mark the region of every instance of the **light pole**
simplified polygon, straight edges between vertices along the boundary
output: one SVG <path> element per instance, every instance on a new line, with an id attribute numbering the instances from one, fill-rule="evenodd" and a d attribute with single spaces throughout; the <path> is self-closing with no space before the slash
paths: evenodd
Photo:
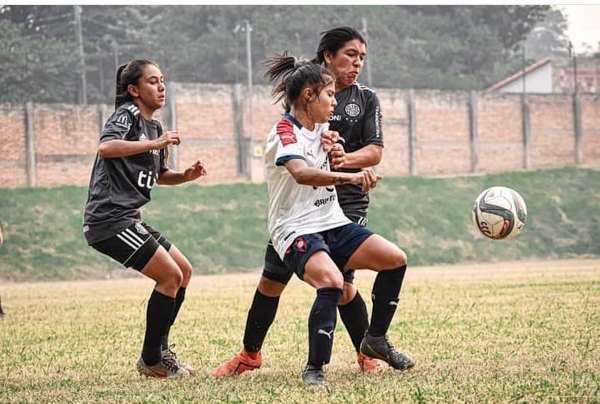
<path id="1" fill-rule="evenodd" d="M 365 68 L 367 75 L 367 84 L 370 88 L 372 86 L 371 67 L 370 62 L 368 56 L 367 57 L 365 61 Z M 362 29 L 364 37 L 365 35 L 365 39 L 368 43 L 369 40 L 368 38 L 367 27 L 367 22 L 366 18 L 362 18 L 361 20 L 362 24 Z"/>
<path id="2" fill-rule="evenodd" d="M 249 115 L 248 113 L 249 134 L 250 142 L 252 141 L 253 135 L 253 120 L 252 118 L 253 100 L 252 69 L 251 48 L 251 36 L 252 28 L 248 20 L 244 20 L 246 26 L 241 29 L 246 32 L 246 43 L 247 61 L 248 83 L 248 95 Z"/>
<path id="3" fill-rule="evenodd" d="M 245 140 L 244 155 L 245 155 L 241 160 L 242 173 L 245 171 L 248 178 L 252 179 L 252 164 L 247 164 L 250 156 L 249 152 L 252 148 L 253 136 L 253 95 L 252 72 L 251 43 L 251 36 L 252 28 L 248 20 L 243 20 L 243 24 L 237 24 L 233 31 L 236 37 L 235 51 L 236 67 L 236 85 L 238 81 L 237 58 L 237 36 L 238 32 L 246 32 L 246 45 L 247 67 L 247 81 L 248 90 L 247 94 L 248 116 L 247 136 Z"/>
<path id="4" fill-rule="evenodd" d="M 79 100 L 80 104 L 87 104 L 87 88 L 85 66 L 85 60 L 83 42 L 82 31 L 81 14 L 82 10 L 81 6 L 77 5 L 73 5 L 76 38 L 78 46 L 79 63 L 80 73 L 80 87 Z"/>
<path id="5" fill-rule="evenodd" d="M 574 71 L 573 76 L 573 85 L 572 104 L 574 124 L 575 146 L 575 160 L 576 164 L 581 164 L 583 161 L 582 129 L 581 120 L 581 107 L 578 95 L 577 59 L 575 51 L 570 40 L 568 44 L 569 50 L 569 56 L 572 56 L 573 60 L 573 67 Z"/>

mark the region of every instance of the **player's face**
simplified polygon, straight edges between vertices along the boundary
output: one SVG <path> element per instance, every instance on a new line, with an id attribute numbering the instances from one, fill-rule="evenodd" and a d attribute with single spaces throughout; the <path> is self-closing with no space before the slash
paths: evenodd
<path id="1" fill-rule="evenodd" d="M 337 89 L 339 91 L 353 84 L 359 75 L 363 67 L 365 59 L 367 55 L 366 50 L 366 45 L 356 38 L 347 42 L 333 55 L 329 52 L 325 52 L 325 61 L 329 69 L 336 75 Z"/>
<path id="2" fill-rule="evenodd" d="M 159 68 L 152 64 L 148 64 L 142 67 L 143 73 L 135 87 L 135 91 L 137 91 L 137 99 L 138 103 L 150 110 L 154 111 L 162 108 L 165 104 L 166 87 L 164 82 L 164 78 Z"/>
<path id="3" fill-rule="evenodd" d="M 328 121 L 337 103 L 335 96 L 335 84 L 332 78 L 331 81 L 324 87 L 323 87 L 318 96 L 313 101 L 308 104 L 308 115 L 318 123 L 324 123 Z"/>

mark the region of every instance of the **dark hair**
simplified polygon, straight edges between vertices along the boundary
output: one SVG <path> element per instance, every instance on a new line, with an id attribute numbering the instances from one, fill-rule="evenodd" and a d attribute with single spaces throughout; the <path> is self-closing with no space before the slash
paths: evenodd
<path id="1" fill-rule="evenodd" d="M 292 106 L 296 104 L 303 88 L 307 85 L 311 86 L 317 96 L 325 86 L 334 81 L 334 76 L 325 66 L 318 64 L 306 59 L 298 60 L 285 51 L 284 54 L 271 56 L 265 63 L 267 69 L 265 76 L 273 86 L 272 96 L 277 97 L 275 103 L 284 99 L 283 105 L 286 112 L 290 111 Z"/>
<path id="2" fill-rule="evenodd" d="M 133 101 L 133 97 L 128 93 L 128 86 L 137 84 L 139 79 L 143 74 L 143 68 L 145 65 L 152 64 L 158 67 L 157 63 L 149 60 L 141 59 L 136 59 L 120 66 L 117 71 L 116 78 L 115 109 L 126 102 Z"/>
<path id="3" fill-rule="evenodd" d="M 314 61 L 321 64 L 325 63 L 325 59 L 324 55 L 325 51 L 329 51 L 331 54 L 335 55 L 339 49 L 343 47 L 346 42 L 357 39 L 367 46 L 367 42 L 363 35 L 357 30 L 351 27 L 337 27 L 321 33 L 321 39 L 317 48 L 316 57 Z"/>

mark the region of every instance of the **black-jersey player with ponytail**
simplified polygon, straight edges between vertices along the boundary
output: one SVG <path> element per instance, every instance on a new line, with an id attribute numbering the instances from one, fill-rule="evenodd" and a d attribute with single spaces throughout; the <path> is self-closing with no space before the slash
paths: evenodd
<path id="1" fill-rule="evenodd" d="M 96 158 L 91 176 L 84 216 L 84 235 L 89 245 L 100 252 L 154 280 L 156 284 L 148 300 L 145 335 L 141 355 L 137 363 L 137 369 L 143 375 L 160 378 L 175 378 L 188 376 L 195 372 L 192 367 L 179 361 L 169 345 L 168 335 L 185 297 L 185 291 L 192 273 L 192 266 L 180 250 L 156 230 L 142 220 L 139 209 L 150 201 L 150 193 L 155 184 L 175 185 L 194 180 L 206 174 L 205 166 L 199 160 L 183 171 L 174 171 L 167 166 L 165 154 L 168 146 L 180 144 L 180 135 L 174 131 L 163 132 L 160 122 L 152 118 L 154 113 L 165 105 L 166 88 L 163 76 L 157 64 L 148 60 L 133 60 L 117 69 L 115 111 L 107 121 L 101 134 Z"/>

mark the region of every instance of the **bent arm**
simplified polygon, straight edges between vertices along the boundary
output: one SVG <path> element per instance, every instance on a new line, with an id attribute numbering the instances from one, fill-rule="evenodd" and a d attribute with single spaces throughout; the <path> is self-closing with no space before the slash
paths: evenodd
<path id="1" fill-rule="evenodd" d="M 349 183 L 358 184 L 362 184 L 362 177 L 353 173 L 342 173 L 326 171 L 308 166 L 304 160 L 300 159 L 293 159 L 287 161 L 284 165 L 298 184 L 316 186 L 323 186 L 347 184 Z"/>
<path id="2" fill-rule="evenodd" d="M 379 145 L 373 144 L 369 144 L 353 152 L 346 152 L 345 157 L 343 168 L 359 168 L 372 167 L 380 163 L 382 157 L 383 151 L 383 147 Z"/>
<path id="3" fill-rule="evenodd" d="M 99 144 L 98 153 L 101 158 L 116 158 L 125 157 L 142 153 L 161 148 L 157 145 L 155 141 L 139 141 L 117 140 L 110 140 Z"/>
<path id="4" fill-rule="evenodd" d="M 197 159 L 192 165 L 183 171 L 176 171 L 168 169 L 160 175 L 157 181 L 158 184 L 167 185 L 176 185 L 187 182 L 192 181 L 198 178 L 207 174 L 204 163 Z"/>

